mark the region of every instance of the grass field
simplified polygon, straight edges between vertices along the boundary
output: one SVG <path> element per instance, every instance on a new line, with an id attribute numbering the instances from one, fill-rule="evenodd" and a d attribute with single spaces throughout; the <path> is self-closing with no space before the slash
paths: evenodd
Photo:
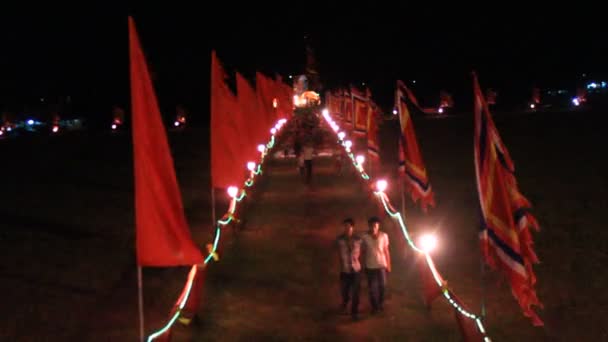
<path id="1" fill-rule="evenodd" d="M 2 189 L 0 193 L 0 291 L 4 294 L 0 323 L 0 341 L 132 341 L 137 339 L 137 292 L 135 283 L 132 153 L 129 135 L 81 134 L 0 142 Z M 318 159 L 312 192 L 301 184 L 292 161 L 270 160 L 245 214 L 246 228 L 236 232 L 229 228 L 223 236 L 222 259 L 209 267 L 199 321 L 189 327 L 177 326 L 174 341 L 225 340 L 364 340 L 461 341 L 451 309 L 439 298 L 428 312 L 422 303 L 414 260 L 396 226 L 387 218 L 381 226 L 390 236 L 394 266 L 389 278 L 387 311 L 379 317 L 369 317 L 365 280 L 362 289 L 362 320 L 355 323 L 337 313 L 337 255 L 331 243 L 340 232 L 340 221 L 347 216 L 355 217 L 358 230 L 365 230 L 364 221 L 379 208 L 352 171 L 340 176 L 333 175 L 330 159 Z M 496 116 L 496 123 L 516 165 L 516 174 L 521 190 L 531 201 L 542 231 L 533 237 L 542 263 L 537 266 L 538 294 L 545 307 L 539 314 L 547 326 L 536 329 L 523 317 L 507 286 L 496 273 L 488 272 L 485 285 L 488 331 L 494 341 L 589 341 L 608 340 L 608 296 L 602 290 L 608 286 L 608 278 L 602 275 L 608 264 L 608 238 L 602 217 L 608 208 L 607 163 L 602 156 L 607 145 L 601 132 L 604 113 L 572 113 Z M 472 118 L 453 117 L 439 120 L 415 119 L 418 138 L 436 196 L 437 208 L 425 216 L 407 201 L 406 213 L 408 228 L 414 233 L 435 229 L 441 241 L 435 259 L 439 269 L 464 302 L 478 313 L 481 302 L 477 199 L 473 161 Z M 194 239 L 202 246 L 211 240 L 206 132 L 196 128 L 170 134 L 178 178 Z M 187 268 L 145 268 L 144 287 L 147 332 L 161 326 L 186 277 Z M 396 163 L 396 122 L 387 122 L 381 129 L 384 172 L 390 179 L 390 196 L 397 207 L 400 203 L 392 168 Z M 225 200 L 217 208 L 225 209 Z"/>

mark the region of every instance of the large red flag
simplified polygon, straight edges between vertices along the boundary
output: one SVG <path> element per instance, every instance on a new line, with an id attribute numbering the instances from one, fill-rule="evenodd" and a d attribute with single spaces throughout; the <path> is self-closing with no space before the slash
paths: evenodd
<path id="1" fill-rule="evenodd" d="M 258 99 L 259 109 L 263 114 L 265 118 L 266 128 L 267 126 L 268 132 L 274 126 L 277 120 L 277 115 L 276 110 L 273 106 L 273 100 L 275 97 L 275 88 L 271 79 L 259 72 L 256 72 L 256 91 Z"/>
<path id="2" fill-rule="evenodd" d="M 246 142 L 242 145 L 247 161 L 257 161 L 259 153 L 257 149 L 258 144 L 265 143 L 270 133 L 268 127 L 260 116 L 260 112 L 258 108 L 258 101 L 255 90 L 241 74 L 237 73 L 236 76 L 237 90 L 237 94 L 239 109 L 241 123 L 238 130 Z"/>
<path id="3" fill-rule="evenodd" d="M 406 185 L 412 197 L 415 202 L 420 199 L 422 209 L 426 212 L 429 205 L 435 207 L 434 195 L 431 186 L 429 182 L 427 172 L 418 145 L 411 116 L 408 108 L 407 99 L 404 95 L 409 92 L 402 82 L 398 80 L 395 98 L 395 106 L 398 110 L 401 128 L 401 140 L 400 142 L 403 146 L 403 153 L 405 167 Z"/>
<path id="4" fill-rule="evenodd" d="M 535 326 L 542 326 L 543 322 L 532 309 L 533 305 L 542 306 L 533 287 L 537 281 L 531 264 L 539 262 L 534 250 L 530 229 L 538 230 L 538 223 L 529 211 L 531 204 L 519 191 L 514 174 L 514 165 L 504 144 L 494 124 L 487 105 L 479 86 L 476 75 L 474 75 L 475 122 L 474 149 L 476 176 L 483 223 L 480 236 L 482 252 L 487 263 L 492 267 L 501 271 L 509 278 L 513 294 L 518 301 L 525 316 L 529 317 Z"/>
<path id="5" fill-rule="evenodd" d="M 131 97 L 133 118 L 132 126 L 134 150 L 137 263 L 142 266 L 172 266 L 197 264 L 203 261 L 201 253 L 192 240 L 184 214 L 181 196 L 178 186 L 166 134 L 147 66 L 140 44 L 133 19 L 129 16 Z"/>
<path id="6" fill-rule="evenodd" d="M 225 82 L 226 76 L 225 72 L 214 50 L 212 53 L 211 74 L 211 162 L 212 184 L 213 188 L 226 188 L 230 186 L 235 186 L 243 180 L 244 175 L 244 171 L 242 148 L 240 138 L 238 134 L 238 119 L 239 117 L 236 97 Z"/>
<path id="7" fill-rule="evenodd" d="M 279 93 L 277 97 L 278 103 L 279 115 L 284 118 L 288 119 L 292 117 L 294 107 L 293 104 L 293 88 L 289 85 L 284 83 L 281 76 L 277 74 L 275 80 L 279 89 Z"/>

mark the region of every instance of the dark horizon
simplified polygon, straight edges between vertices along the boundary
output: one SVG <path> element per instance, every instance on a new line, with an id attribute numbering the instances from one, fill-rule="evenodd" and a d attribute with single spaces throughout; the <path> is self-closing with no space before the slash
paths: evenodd
<path id="1" fill-rule="evenodd" d="M 214 48 L 230 72 L 238 71 L 251 79 L 257 70 L 271 75 L 275 72 L 284 75 L 303 73 L 305 60 L 305 35 L 309 36 L 318 61 L 321 80 L 326 87 L 366 83 L 381 106 L 388 110 L 391 104 L 395 79 L 402 79 L 410 84 L 423 103 L 436 104 L 441 88 L 454 95 L 456 107 L 469 107 L 472 101 L 470 72 L 476 69 L 483 89 L 494 88 L 499 92 L 499 102 L 516 102 L 529 100 L 532 87 L 559 87 L 573 91 L 584 77 L 599 80 L 606 76 L 605 61 L 608 57 L 602 38 L 606 31 L 592 15 L 575 9 L 554 13 L 532 8 L 503 10 L 498 8 L 491 13 L 459 15 L 447 8 L 428 10 L 382 6 L 347 7 L 328 5 L 309 11 L 274 7 L 264 11 L 257 8 L 243 13 L 219 9 L 196 16 L 197 13 L 173 15 L 155 10 L 130 9 L 109 5 L 102 10 L 80 16 L 45 17 L 19 16 L 3 18 L 0 22 L 2 53 L 0 57 L 0 109 L 5 110 L 34 103 L 41 97 L 71 96 L 74 106 L 111 108 L 114 104 L 126 106 L 129 100 L 127 15 L 133 15 L 152 72 L 161 107 L 172 108 L 181 103 L 193 111 L 207 111 L 209 80 L 209 54 Z"/>

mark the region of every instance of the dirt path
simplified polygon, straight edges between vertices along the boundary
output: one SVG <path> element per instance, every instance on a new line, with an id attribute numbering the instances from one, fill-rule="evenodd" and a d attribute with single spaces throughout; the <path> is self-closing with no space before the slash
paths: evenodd
<path id="1" fill-rule="evenodd" d="M 404 317 L 397 318 L 397 313 L 402 314 L 414 310 L 424 314 L 419 298 L 413 291 L 411 282 L 401 280 L 410 276 L 411 266 L 404 267 L 390 277 L 386 314 L 370 317 L 366 281 L 362 281 L 361 302 L 361 320 L 353 323 L 349 316 L 338 315 L 339 304 L 337 256 L 333 243 L 341 228 L 340 223 L 344 217 L 353 217 L 356 222 L 356 230 L 363 233 L 367 217 L 377 214 L 377 207 L 351 170 L 340 176 L 334 175 L 331 159 L 316 159 L 313 189 L 308 189 L 301 183 L 292 160 L 271 161 L 264 176 L 266 180 L 248 211 L 248 226 L 236 236 L 228 239 L 222 260 L 209 269 L 205 297 L 200 309 L 201 321 L 190 331 L 186 328 L 178 328 L 174 337 L 179 340 L 367 340 L 410 335 L 398 326 Z M 385 219 L 386 229 L 395 240 L 392 223 Z M 396 257 L 397 266 L 403 266 L 405 258 Z M 456 336 L 457 330 L 452 330 L 450 335 Z"/>

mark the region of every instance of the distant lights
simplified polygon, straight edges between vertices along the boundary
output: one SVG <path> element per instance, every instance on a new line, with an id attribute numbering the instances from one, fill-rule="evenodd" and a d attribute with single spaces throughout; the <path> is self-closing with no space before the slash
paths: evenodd
<path id="1" fill-rule="evenodd" d="M 33 119 L 29 119 L 27 122 L 27 124 L 31 126 L 32 125 L 34 124 L 34 120 Z"/>
<path id="2" fill-rule="evenodd" d="M 535 109 L 535 104 L 533 103 L 531 103 L 530 106 L 531 109 Z"/>
<path id="3" fill-rule="evenodd" d="M 574 98 L 573 97 L 572 102 L 574 106 L 579 106 L 580 104 L 580 100 L 578 98 Z"/>
<path id="4" fill-rule="evenodd" d="M 438 113 L 442 114 L 444 111 L 444 110 L 441 106 L 438 110 Z"/>
<path id="5" fill-rule="evenodd" d="M 59 131 L 59 127 L 55 125 L 54 127 L 53 125 L 52 131 L 53 133 L 57 133 Z"/>
<path id="6" fill-rule="evenodd" d="M 180 121 L 175 121 L 174 124 L 175 127 L 178 127 L 180 123 L 178 122 Z"/>
<path id="7" fill-rule="evenodd" d="M 394 114 L 392 115 L 397 115 L 398 114 L 398 110 L 397 109 L 393 109 L 392 113 Z"/>
<path id="8" fill-rule="evenodd" d="M 112 124 L 111 128 L 114 130 L 118 129 L 117 128 L 117 125 L 116 124 Z"/>

